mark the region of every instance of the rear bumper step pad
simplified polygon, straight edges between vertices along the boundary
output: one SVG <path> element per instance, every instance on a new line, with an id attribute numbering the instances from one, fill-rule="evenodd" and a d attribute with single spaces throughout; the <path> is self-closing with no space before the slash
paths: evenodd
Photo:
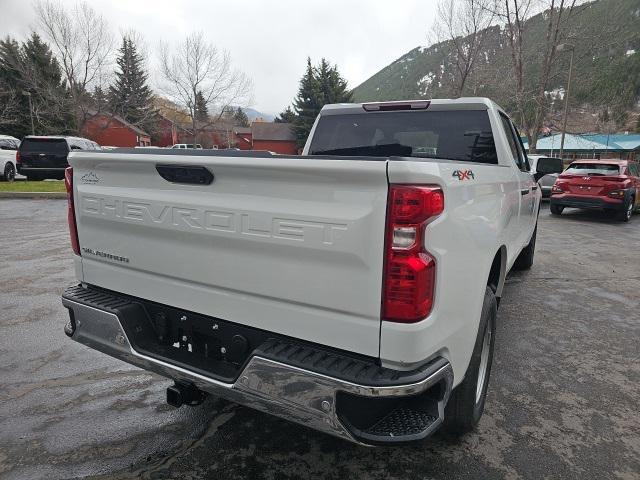
<path id="1" fill-rule="evenodd" d="M 123 326 L 129 315 L 141 315 L 145 301 L 93 287 L 72 286 L 62 295 L 62 303 L 70 311 L 70 323 L 65 329 L 72 339 L 116 358 L 175 380 L 191 384 L 203 391 L 313 428 L 355 442 L 365 444 L 384 444 L 417 440 L 427 437 L 440 426 L 444 418 L 444 408 L 452 389 L 453 373 L 450 364 L 444 358 L 438 358 L 411 372 L 396 371 L 378 366 L 373 359 L 355 357 L 324 347 L 301 343 L 285 338 L 268 338 L 250 353 L 234 380 L 225 381 L 166 358 L 147 355 L 136 350 Z"/>

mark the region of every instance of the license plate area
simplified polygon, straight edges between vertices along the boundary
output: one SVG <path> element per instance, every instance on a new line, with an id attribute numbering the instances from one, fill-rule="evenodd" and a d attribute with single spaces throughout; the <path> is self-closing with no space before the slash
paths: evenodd
<path id="1" fill-rule="evenodd" d="M 225 382 L 233 382 L 237 377 L 254 350 L 269 338 L 268 332 L 240 325 L 215 318 L 154 303 L 142 301 L 135 310 L 136 314 L 119 315 L 122 325 L 133 348 L 140 353 Z"/>
<path id="2" fill-rule="evenodd" d="M 582 184 L 580 185 L 575 185 L 569 190 L 573 193 L 580 195 L 597 195 L 601 193 L 602 187 L 590 185 Z"/>

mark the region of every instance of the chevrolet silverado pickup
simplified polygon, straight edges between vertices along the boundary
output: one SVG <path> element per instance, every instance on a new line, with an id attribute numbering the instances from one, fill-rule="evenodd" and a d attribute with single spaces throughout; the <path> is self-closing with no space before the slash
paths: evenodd
<path id="1" fill-rule="evenodd" d="M 263 152 L 140 149 L 72 152 L 66 174 L 69 225 L 78 284 L 67 288 L 61 299 L 71 316 L 64 330 L 73 340 L 176 381 L 167 391 L 167 401 L 174 406 L 199 404 L 207 392 L 360 444 L 377 445 L 425 439 L 442 425 L 457 433 L 474 429 L 484 410 L 495 339 L 497 306 L 510 268 L 528 269 L 533 263 L 540 192 L 514 125 L 501 108 L 486 98 L 328 105 L 321 110 L 300 157 Z"/>

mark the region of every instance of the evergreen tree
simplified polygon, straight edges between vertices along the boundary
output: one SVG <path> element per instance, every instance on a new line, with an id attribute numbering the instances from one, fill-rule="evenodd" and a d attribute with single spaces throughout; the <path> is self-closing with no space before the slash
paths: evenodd
<path id="1" fill-rule="evenodd" d="M 15 135 L 22 136 L 31 133 L 31 122 L 30 113 L 33 113 L 35 131 L 39 134 L 60 134 L 69 133 L 73 122 L 72 112 L 69 100 L 69 92 L 64 81 L 59 63 L 54 57 L 49 47 L 35 32 L 21 46 L 14 40 L 8 38 L 0 42 L 0 103 L 12 102 L 18 109 L 11 115 L 3 114 L 10 117 L 2 121 Z M 22 93 L 27 91 L 30 95 L 32 110 L 30 111 L 29 98 Z"/>
<path id="2" fill-rule="evenodd" d="M 298 94 L 294 100 L 293 105 L 296 116 L 293 122 L 295 132 L 298 146 L 302 147 L 305 143 L 317 115 L 322 107 L 320 96 L 320 86 L 318 81 L 316 69 L 312 66 L 310 57 L 307 60 L 307 67 L 300 83 Z"/>
<path id="3" fill-rule="evenodd" d="M 95 86 L 92 95 L 92 105 L 97 112 L 103 112 L 107 109 L 108 105 L 108 100 L 107 96 L 104 91 L 100 86 Z"/>
<path id="4" fill-rule="evenodd" d="M 341 77 L 336 66 L 332 66 L 322 57 L 320 64 L 317 68 L 317 73 L 323 105 L 338 103 L 348 103 L 352 101 L 352 93 L 348 90 L 346 80 Z"/>
<path id="5" fill-rule="evenodd" d="M 306 70 L 301 80 L 298 93 L 293 103 L 293 112 L 288 108 L 281 114 L 279 122 L 285 118 L 293 124 L 297 139 L 298 146 L 302 147 L 305 143 L 309 133 L 317 116 L 324 105 L 332 103 L 342 103 L 351 101 L 352 95 L 347 86 L 347 82 L 340 75 L 336 66 L 332 66 L 323 58 L 317 67 L 313 66 L 309 57 Z"/>
<path id="6" fill-rule="evenodd" d="M 294 111 L 292 110 L 290 106 L 286 106 L 288 107 L 276 117 L 274 121 L 277 123 L 292 123 L 295 121 L 296 115 Z"/>
<path id="7" fill-rule="evenodd" d="M 30 128 L 29 124 L 25 123 L 24 112 L 28 112 L 28 99 L 21 94 L 22 88 L 21 75 L 18 67 L 21 63 L 21 55 L 19 43 L 7 36 L 5 39 L 0 41 L 0 112 L 1 114 L 0 123 L 6 131 L 11 131 L 13 135 L 18 135 L 22 136 L 30 132 Z"/>
<path id="8" fill-rule="evenodd" d="M 73 129 L 73 116 L 69 92 L 59 64 L 48 45 L 34 32 L 22 47 L 23 59 L 30 89 L 34 111 L 35 122 L 39 129 L 40 133 L 55 133 L 59 134 L 72 133 Z"/>
<path id="9" fill-rule="evenodd" d="M 234 113 L 234 121 L 235 125 L 243 127 L 248 127 L 250 126 L 249 119 L 245 112 L 239 107 L 238 106 Z"/>
<path id="10" fill-rule="evenodd" d="M 116 61 L 118 67 L 115 82 L 109 89 L 108 99 L 112 112 L 133 124 L 145 128 L 153 116 L 152 97 L 152 91 L 147 84 L 148 76 L 144 69 L 143 60 L 131 36 L 124 36 Z"/>
<path id="11" fill-rule="evenodd" d="M 207 103 L 202 92 L 198 91 L 195 97 L 195 117 L 199 124 L 208 123 L 209 121 L 209 117 Z"/>

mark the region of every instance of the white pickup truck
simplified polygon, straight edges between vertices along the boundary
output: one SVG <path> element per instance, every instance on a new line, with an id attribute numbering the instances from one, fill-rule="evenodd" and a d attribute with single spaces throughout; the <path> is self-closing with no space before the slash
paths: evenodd
<path id="1" fill-rule="evenodd" d="M 493 102 L 479 97 L 451 100 L 328 105 L 320 113 L 301 156 L 282 156 L 264 152 L 138 150 L 72 152 L 66 178 L 69 196 L 68 216 L 78 285 L 66 289 L 61 300 L 71 315 L 64 332 L 75 340 L 117 358 L 176 380 L 166 393 L 170 405 L 198 404 L 207 392 L 358 443 L 374 445 L 420 440 L 444 424 L 457 433 L 472 429 L 483 415 L 496 329 L 496 313 L 506 275 L 512 267 L 529 268 L 533 262 L 540 195 L 518 135 L 507 115 Z"/>

